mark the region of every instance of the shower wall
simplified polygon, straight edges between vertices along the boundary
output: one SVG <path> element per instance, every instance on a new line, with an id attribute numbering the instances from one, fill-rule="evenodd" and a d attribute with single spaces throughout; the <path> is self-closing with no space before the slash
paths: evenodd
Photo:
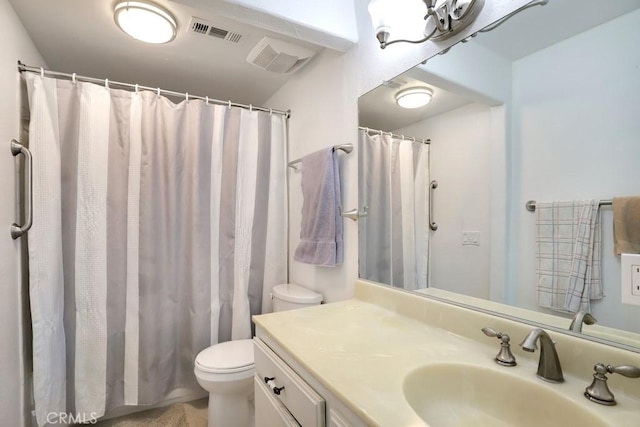
<path id="1" fill-rule="evenodd" d="M 2 382 L 0 389 L 0 425 L 22 426 L 27 424 L 27 406 L 30 402 L 26 398 L 23 354 L 25 353 L 25 333 L 22 327 L 24 310 L 20 301 L 24 301 L 25 296 L 20 261 L 20 255 L 23 243 L 20 239 L 13 241 L 9 235 L 9 227 L 16 219 L 16 162 L 9 149 L 10 139 L 21 139 L 20 120 L 21 109 L 27 106 L 26 93 L 22 93 L 17 64 L 18 59 L 31 64 L 46 65 L 7 0 L 0 0 L 0 26 L 2 33 L 0 40 L 0 127 L 0 313 L 0 375 Z"/>

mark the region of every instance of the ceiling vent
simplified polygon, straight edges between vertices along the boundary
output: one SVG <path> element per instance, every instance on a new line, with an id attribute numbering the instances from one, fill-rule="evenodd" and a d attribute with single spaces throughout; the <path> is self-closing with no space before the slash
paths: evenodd
<path id="1" fill-rule="evenodd" d="M 287 42 L 267 37 L 264 37 L 251 51 L 247 58 L 248 62 L 258 67 L 275 73 L 288 74 L 296 71 L 306 64 L 316 53 L 315 51 Z"/>
<path id="2" fill-rule="evenodd" d="M 200 18 L 192 17 L 188 29 L 189 32 L 213 37 L 234 43 L 239 43 L 243 37 L 242 34 L 220 28 L 216 27 L 209 22 Z"/>
<path id="3" fill-rule="evenodd" d="M 401 87 L 407 83 L 408 82 L 401 80 L 397 79 L 393 79 L 391 80 L 383 81 L 382 85 L 391 89 L 396 89 Z"/>

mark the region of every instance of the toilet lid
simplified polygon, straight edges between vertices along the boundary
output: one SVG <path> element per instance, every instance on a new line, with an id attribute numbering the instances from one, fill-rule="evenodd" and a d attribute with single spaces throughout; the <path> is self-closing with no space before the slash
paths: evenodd
<path id="1" fill-rule="evenodd" d="M 195 361 L 199 368 L 205 371 L 214 372 L 237 372 L 252 369 L 254 364 L 253 343 L 251 339 L 237 340 L 220 343 L 209 347 L 201 351 L 197 356 Z"/>

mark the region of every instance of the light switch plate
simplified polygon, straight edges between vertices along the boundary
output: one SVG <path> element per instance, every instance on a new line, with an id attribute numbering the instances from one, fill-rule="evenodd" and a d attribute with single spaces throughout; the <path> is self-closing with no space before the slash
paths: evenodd
<path id="1" fill-rule="evenodd" d="M 465 246 L 480 246 L 480 231 L 463 231 L 462 234 L 462 245 Z"/>
<path id="2" fill-rule="evenodd" d="M 638 305 L 640 306 L 640 254 L 621 254 L 621 299 L 623 304 Z"/>

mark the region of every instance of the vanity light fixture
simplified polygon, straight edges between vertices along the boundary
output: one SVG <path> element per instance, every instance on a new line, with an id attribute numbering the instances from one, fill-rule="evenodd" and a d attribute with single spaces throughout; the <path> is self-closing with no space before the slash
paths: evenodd
<path id="1" fill-rule="evenodd" d="M 398 92 L 395 96 L 396 102 L 400 107 L 408 109 L 413 109 L 422 107 L 428 104 L 431 100 L 433 96 L 433 92 L 429 89 L 424 87 L 414 87 Z"/>
<path id="2" fill-rule="evenodd" d="M 484 0 L 373 0 L 368 4 L 368 9 L 376 36 L 382 49 L 389 45 L 400 42 L 419 44 L 429 40 L 436 41 L 442 41 L 458 33 L 469 26 L 478 16 L 484 5 Z M 465 42 L 471 37 L 476 36 L 478 32 L 486 32 L 491 31 L 516 14 L 530 7 L 540 5 L 546 5 L 550 0 L 534 0 L 509 14 L 496 22 L 464 39 Z M 394 40 L 390 40 L 392 33 L 397 37 L 408 30 L 414 30 L 414 34 L 418 33 L 418 26 L 422 26 L 423 38 L 416 40 L 399 38 Z"/>
<path id="3" fill-rule="evenodd" d="M 132 37 L 138 40 L 149 43 L 158 44 L 167 43 L 171 41 L 175 38 L 177 30 L 176 20 L 172 14 L 164 9 L 152 3 L 145 1 L 119 1 L 114 8 L 114 19 L 119 28 Z"/>

